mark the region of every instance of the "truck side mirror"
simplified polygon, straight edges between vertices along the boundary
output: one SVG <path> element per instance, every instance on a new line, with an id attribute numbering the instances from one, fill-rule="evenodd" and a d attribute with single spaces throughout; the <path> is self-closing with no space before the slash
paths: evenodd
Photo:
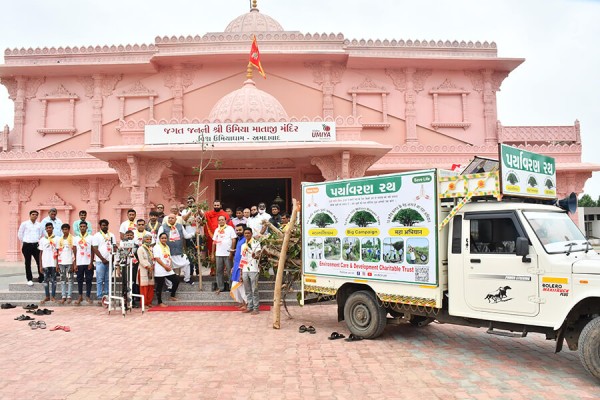
<path id="1" fill-rule="evenodd" d="M 523 258 L 523 262 L 531 262 L 531 259 L 527 257 L 529 252 L 529 240 L 525 237 L 517 237 L 516 242 L 516 255 L 518 256 L 522 256 Z"/>

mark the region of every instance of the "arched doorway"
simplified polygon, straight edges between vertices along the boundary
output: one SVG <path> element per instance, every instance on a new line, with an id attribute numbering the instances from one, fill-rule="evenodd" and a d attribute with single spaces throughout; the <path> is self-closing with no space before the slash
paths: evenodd
<path id="1" fill-rule="evenodd" d="M 241 207 L 248 208 L 253 205 L 263 202 L 267 205 L 267 212 L 270 212 L 270 206 L 275 203 L 279 203 L 282 212 L 287 212 L 291 210 L 291 178 L 262 178 L 258 179 L 215 179 L 215 197 L 222 201 L 223 208 L 231 207 L 234 212 L 237 207 Z"/>

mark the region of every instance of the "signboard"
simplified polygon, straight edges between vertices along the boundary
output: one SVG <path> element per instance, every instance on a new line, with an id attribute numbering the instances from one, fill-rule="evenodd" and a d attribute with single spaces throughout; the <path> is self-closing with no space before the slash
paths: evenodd
<path id="1" fill-rule="evenodd" d="M 437 285 L 436 263 L 437 259 L 436 198 L 436 180 L 435 169 L 415 172 L 320 183 L 302 183 L 303 201 L 303 272 L 307 274 L 353 279 Z"/>
<path id="2" fill-rule="evenodd" d="M 262 122 L 258 123 L 217 123 L 195 124 L 151 125 L 145 125 L 145 144 L 182 144 L 207 143 L 215 144 L 222 143 L 255 143 L 284 142 L 332 142 L 336 140 L 336 127 L 334 122 Z"/>
<path id="3" fill-rule="evenodd" d="M 500 144 L 501 184 L 502 190 L 502 194 L 509 195 L 531 197 L 549 199 L 553 199 L 557 197 L 556 190 L 556 175 L 555 162 L 554 158 L 545 156 L 502 144 Z"/>

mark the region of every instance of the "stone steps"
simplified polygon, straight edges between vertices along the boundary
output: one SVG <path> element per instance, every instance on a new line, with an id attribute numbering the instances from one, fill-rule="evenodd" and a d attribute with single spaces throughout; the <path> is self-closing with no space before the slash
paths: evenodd
<path id="1" fill-rule="evenodd" d="M 185 306 L 186 305 L 234 305 L 235 303 L 228 292 L 223 292 L 219 294 L 212 292 L 212 285 L 215 280 L 215 277 L 203 277 L 202 291 L 199 290 L 197 277 L 193 277 L 194 285 L 190 285 L 181 281 L 177 292 L 178 302 L 168 302 L 169 292 L 163 292 L 163 300 L 168 304 Z M 24 282 L 10 283 L 8 290 L 0 291 L 0 303 L 12 303 L 18 307 L 12 310 L 26 312 L 21 307 L 28 304 L 37 304 L 45 297 L 43 284 L 35 282 L 33 286 L 29 286 Z M 261 300 L 261 304 L 273 305 L 274 287 L 274 280 L 259 280 L 259 295 Z M 287 305 L 295 305 L 297 296 L 295 291 L 293 291 L 286 296 Z M 45 308 L 74 306 L 74 303 L 62 305 L 58 303 L 50 303 L 45 304 Z M 96 306 L 96 284 L 95 279 L 92 283 L 92 300 L 94 300 L 92 305 Z M 78 298 L 77 282 L 73 283 L 73 300 Z M 57 298 L 61 297 L 61 283 L 57 282 L 56 290 Z M 121 283 L 117 284 L 117 293 L 121 293 Z M 84 299 L 80 306 L 90 306 Z M 85 283 L 84 285 L 84 296 L 85 294 Z"/>

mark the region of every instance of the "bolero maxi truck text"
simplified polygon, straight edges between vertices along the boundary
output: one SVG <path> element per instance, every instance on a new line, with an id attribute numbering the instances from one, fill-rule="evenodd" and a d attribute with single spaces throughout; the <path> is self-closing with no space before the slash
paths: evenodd
<path id="1" fill-rule="evenodd" d="M 387 322 L 402 319 L 421 327 L 433 321 L 477 327 L 486 327 L 489 334 L 524 337 L 530 332 L 541 333 L 556 341 L 556 352 L 560 351 L 565 340 L 570 350 L 578 350 L 581 361 L 588 372 L 600 380 L 600 257 L 568 215 L 576 210 L 576 195 L 557 202 L 555 159 L 501 144 L 499 148 L 499 161 L 477 158 L 461 173 L 434 169 L 302 185 L 303 273 L 303 292 L 337 297 L 338 320 L 344 320 L 352 334 L 366 338 L 375 338 L 382 334 Z"/>

